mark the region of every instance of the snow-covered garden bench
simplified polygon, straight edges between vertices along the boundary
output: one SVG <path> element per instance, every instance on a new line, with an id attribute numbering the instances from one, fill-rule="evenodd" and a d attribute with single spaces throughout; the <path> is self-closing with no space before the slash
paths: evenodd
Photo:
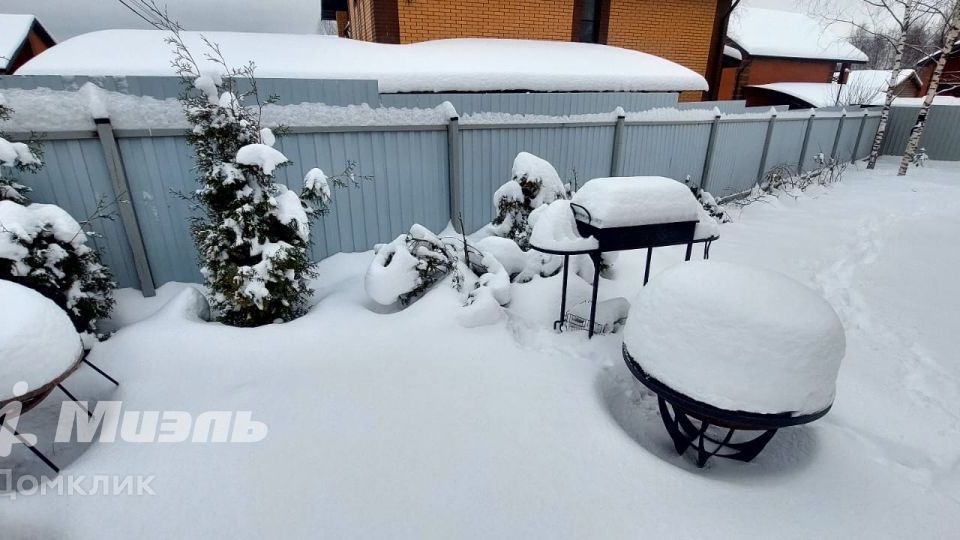
<path id="1" fill-rule="evenodd" d="M 702 467 L 712 455 L 745 461 L 755 458 L 780 428 L 808 423 L 826 415 L 834 401 L 836 376 L 845 351 L 845 332 L 837 315 L 826 301 L 795 281 L 773 272 L 727 263 L 700 261 L 676 266 L 657 276 L 638 296 L 631 308 L 624 333 L 623 356 L 628 367 L 637 379 L 658 396 L 661 418 L 679 454 L 692 447 L 697 453 L 697 465 Z"/>
<path id="2" fill-rule="evenodd" d="M 37 406 L 58 387 L 73 402 L 77 399 L 63 386 L 63 382 L 84 363 L 115 384 L 115 380 L 86 359 L 81 338 L 67 314 L 51 300 L 30 288 L 5 280 L 0 280 L 0 341 L 0 437 L 14 437 L 53 470 L 59 473 L 59 468 L 47 457 L 35 447 L 35 441 L 17 431 L 18 418 Z"/>
<path id="3" fill-rule="evenodd" d="M 602 253 L 624 250 L 648 249 L 643 284 L 648 282 L 653 248 L 677 245 L 687 245 L 685 260 L 690 260 L 694 243 L 704 243 L 704 258 L 709 258 L 709 245 L 718 238 L 718 228 L 715 221 L 708 215 L 686 185 L 668 178 L 656 176 L 598 178 L 588 181 L 574 195 L 571 201 L 557 201 L 546 208 L 536 218 L 530 240 L 531 247 L 540 252 L 564 256 L 560 319 L 554 323 L 555 329 L 562 328 L 565 322 L 569 259 L 571 255 L 587 254 L 591 259 L 595 269 L 601 268 Z M 594 335 L 600 271 L 595 271 L 593 276 L 590 319 L 588 329 L 590 338 Z"/>

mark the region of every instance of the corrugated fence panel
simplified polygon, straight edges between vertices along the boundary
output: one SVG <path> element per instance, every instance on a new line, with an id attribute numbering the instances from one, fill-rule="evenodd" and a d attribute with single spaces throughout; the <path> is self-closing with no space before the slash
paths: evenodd
<path id="1" fill-rule="evenodd" d="M 34 190 L 28 195 L 33 202 L 55 204 L 61 206 L 79 222 L 95 215 L 97 204 L 101 199 L 113 204 L 106 211 L 117 214 L 117 204 L 123 204 L 114 193 L 99 140 L 83 140 L 49 141 L 44 146 L 44 167 L 36 174 L 21 174 L 22 181 Z M 101 252 L 103 261 L 111 270 L 120 287 L 137 287 L 139 284 L 127 238 L 119 220 L 96 219 L 92 222 L 91 229 L 98 234 L 92 238 L 93 243 Z"/>
<path id="2" fill-rule="evenodd" d="M 933 105 L 928 113 L 927 120 L 920 143 L 930 159 L 960 161 L 960 107 L 952 106 Z M 919 107 L 892 107 L 890 113 L 890 118 L 888 122 L 888 132 L 885 138 L 882 153 L 888 155 L 903 155 L 911 131 L 916 121 L 919 111 Z"/>
<path id="3" fill-rule="evenodd" d="M 718 129 L 708 182 L 704 188 L 716 197 L 723 197 L 748 190 L 754 185 L 760 164 L 768 122 L 762 121 L 747 121 L 721 122 Z"/>
<path id="4" fill-rule="evenodd" d="M 861 139 L 857 152 L 857 159 L 862 159 L 869 156 L 880 123 L 880 119 L 879 115 L 868 117 L 865 124 L 863 137 Z"/>
<path id="5" fill-rule="evenodd" d="M 545 159 L 553 165 L 564 182 L 581 184 L 592 178 L 610 175 L 614 127 L 610 126 L 501 129 L 466 129 L 461 131 L 464 224 L 467 230 L 475 230 L 490 222 L 493 216 L 493 193 L 504 183 L 511 179 L 512 162 L 518 153 L 526 151 Z"/>
<path id="6" fill-rule="evenodd" d="M 258 89 L 261 96 L 279 95 L 282 103 L 291 104 L 306 102 L 316 102 L 331 105 L 352 105 L 366 103 L 373 107 L 379 106 L 379 95 L 377 82 L 373 80 L 336 80 L 263 78 L 257 80 Z M 154 97 L 159 99 L 178 98 L 182 89 L 179 77 L 111 77 L 11 75 L 0 77 L 0 88 L 14 88 L 31 89 L 40 87 L 58 90 L 76 90 L 89 81 L 105 89 L 133 95 Z M 241 90 L 249 89 L 249 82 L 241 79 L 237 83 Z"/>
<path id="7" fill-rule="evenodd" d="M 917 119 L 919 112 L 919 108 L 909 107 L 892 107 L 890 110 L 883 143 L 882 148 L 882 154 L 887 155 L 902 155 L 911 131 Z"/>
<path id="8" fill-rule="evenodd" d="M 153 138 L 123 138 L 118 141 L 128 180 L 152 274 L 157 285 L 170 281 L 197 282 L 201 280 L 197 260 L 197 254 L 190 234 L 191 204 L 182 198 L 197 189 L 196 173 L 193 169 L 192 151 L 184 137 L 157 137 Z"/>
<path id="9" fill-rule="evenodd" d="M 404 107 L 433 108 L 445 101 L 450 101 L 461 115 L 483 112 L 498 112 L 516 114 L 531 114 L 561 116 L 610 112 L 620 105 L 625 111 L 641 111 L 661 107 L 671 107 L 677 105 L 677 93 L 609 92 L 583 92 L 579 93 L 438 93 L 381 94 L 380 99 L 382 105 L 388 107 Z"/>
<path id="10" fill-rule="evenodd" d="M 836 158 L 840 162 L 848 162 L 852 159 L 854 152 L 854 146 L 860 126 L 864 119 L 862 114 L 853 116 L 849 116 L 845 118 L 838 145 Z"/>
<path id="11" fill-rule="evenodd" d="M 795 172 L 800 155 L 801 147 L 807 124 L 807 119 L 794 119 L 778 119 L 775 123 L 770 142 L 764 174 L 774 169 L 785 167 Z"/>
<path id="12" fill-rule="evenodd" d="M 388 241 L 405 232 L 416 222 L 434 231 L 442 230 L 448 222 L 448 200 L 446 131 L 399 131 L 394 132 L 368 132 L 322 133 L 287 135 L 278 139 L 278 148 L 294 163 L 281 169 L 277 176 L 290 188 L 300 192 L 305 172 L 317 166 L 330 176 L 344 172 L 349 162 L 354 164 L 354 174 L 371 178 L 347 181 L 348 187 L 335 189 L 330 214 L 317 220 L 313 233 L 313 257 L 317 260 L 338 252 L 368 251 L 374 244 Z"/>
<path id="13" fill-rule="evenodd" d="M 839 117 L 834 118 L 815 118 L 813 126 L 811 130 L 807 148 L 807 152 L 803 166 L 803 170 L 810 170 L 816 167 L 816 158 L 818 154 L 822 153 L 825 157 L 829 157 L 834 141 L 840 121 Z"/>
<path id="14" fill-rule="evenodd" d="M 960 107 L 954 106 L 934 106 L 928 115 L 928 120 L 919 144 L 924 148 L 930 159 L 937 160 L 960 160 Z"/>
<path id="15" fill-rule="evenodd" d="M 373 178 L 348 183 L 350 187 L 335 189 L 330 213 L 316 221 L 313 232 L 312 258 L 318 260 L 338 252 L 365 251 L 377 243 L 391 240 L 418 222 L 433 230 L 440 230 L 446 225 L 448 193 L 445 131 L 412 132 L 362 132 L 297 134 L 278 137 L 278 147 L 293 163 L 278 170 L 277 178 L 291 189 L 300 192 L 305 171 L 318 166 L 330 175 L 342 172 L 350 161 L 355 163 L 355 175 Z M 190 231 L 191 205 L 179 195 L 193 192 L 197 186 L 190 147 L 182 137 L 120 139 L 120 144 L 152 271 L 158 285 L 170 281 L 198 281 L 200 276 Z"/>
<path id="16" fill-rule="evenodd" d="M 688 177 L 699 184 L 703 171 L 704 158 L 709 138 L 710 122 L 695 124 L 669 124 L 625 125 L 624 130 L 624 142 L 622 174 L 626 176 L 645 175 L 660 175 L 683 181 Z"/>

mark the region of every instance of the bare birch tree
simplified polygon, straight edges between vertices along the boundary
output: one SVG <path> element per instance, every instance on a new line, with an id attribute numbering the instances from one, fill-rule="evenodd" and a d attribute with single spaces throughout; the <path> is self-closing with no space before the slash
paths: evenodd
<path id="1" fill-rule="evenodd" d="M 912 129 L 899 167 L 898 176 L 905 175 L 917 151 L 920 139 L 923 133 L 930 107 L 933 103 L 934 99 L 938 92 L 939 85 L 948 57 L 960 39 L 960 0 L 952 0 L 940 6 L 933 6 L 941 16 L 944 22 L 941 45 L 928 88 L 922 104 L 915 124 Z"/>
<path id="2" fill-rule="evenodd" d="M 888 49 L 893 51 L 888 82 L 879 124 L 868 159 L 867 168 L 874 169 L 880 154 L 881 146 L 886 134 L 890 110 L 897 95 L 897 87 L 904 65 L 904 59 L 908 51 L 925 55 L 932 52 L 924 41 L 925 32 L 917 32 L 932 16 L 934 9 L 923 0 L 860 0 L 862 5 L 873 20 L 866 23 L 860 18 L 832 9 L 833 2 L 819 2 L 814 5 L 823 18 L 832 23 L 839 23 L 852 26 L 860 37 L 869 36 L 880 42 L 886 42 Z M 889 21 L 886 25 L 881 21 Z"/>

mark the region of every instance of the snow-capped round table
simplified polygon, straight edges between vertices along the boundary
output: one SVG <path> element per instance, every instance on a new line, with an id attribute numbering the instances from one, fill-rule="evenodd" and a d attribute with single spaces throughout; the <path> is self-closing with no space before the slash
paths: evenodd
<path id="1" fill-rule="evenodd" d="M 744 461 L 754 459 L 780 428 L 812 422 L 826 414 L 833 403 L 837 373 L 846 348 L 843 326 L 831 306 L 814 292 L 781 274 L 751 267 L 712 261 L 698 261 L 678 265 L 664 272 L 644 288 L 633 303 L 624 332 L 623 356 L 629 369 L 638 380 L 657 395 L 661 416 L 679 454 L 695 448 L 699 467 L 714 455 Z M 753 438 L 745 438 L 736 432 L 752 432 Z"/>
<path id="2" fill-rule="evenodd" d="M 83 360 L 83 347 L 80 337 L 66 313 L 52 301 L 30 288 L 5 280 L 0 280 L 0 342 L 0 429 L 9 431 L 16 437 L 24 441 L 16 429 L 17 418 L 41 403 L 77 369 Z M 29 449 L 54 470 L 59 469 L 32 445 L 28 445 Z"/>

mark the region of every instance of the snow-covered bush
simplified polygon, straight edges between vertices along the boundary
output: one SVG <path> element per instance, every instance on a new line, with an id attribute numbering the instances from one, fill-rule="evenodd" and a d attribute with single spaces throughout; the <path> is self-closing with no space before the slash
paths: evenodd
<path id="1" fill-rule="evenodd" d="M 728 223 L 733 220 L 728 214 L 725 209 L 718 204 L 712 194 L 697 186 L 690 186 L 691 191 L 697 199 L 708 216 L 713 218 L 720 223 Z"/>
<path id="2" fill-rule="evenodd" d="M 9 200 L 21 203 L 26 202 L 25 194 L 30 190 L 16 179 L 15 173 L 34 172 L 42 166 L 41 158 L 43 150 L 35 140 L 27 143 L 9 141 L 6 135 L 0 129 L 0 200 Z M 10 119 L 13 112 L 6 104 L 4 97 L 0 93 L 0 123 Z"/>
<path id="3" fill-rule="evenodd" d="M 492 223 L 492 230 L 496 235 L 514 240 L 523 250 L 529 249 L 529 239 L 531 228 L 529 221 L 530 214 L 537 208 L 558 199 L 566 199 L 566 189 L 555 168 L 548 162 L 530 153 L 522 152 L 516 156 L 512 170 L 512 179 L 500 187 L 494 194 L 494 203 L 496 214 Z"/>
<path id="4" fill-rule="evenodd" d="M 328 212 L 332 185 L 344 185 L 340 175 L 329 179 L 319 168 L 308 171 L 299 195 L 274 179 L 276 170 L 290 163 L 284 154 L 273 147 L 276 137 L 272 131 L 260 125 L 260 111 L 263 104 L 276 102 L 277 98 L 262 99 L 258 93 L 252 63 L 241 69 L 230 69 L 222 59 L 216 46 L 210 43 L 212 57 L 220 63 L 226 76 L 201 71 L 176 31 L 169 41 L 176 49 L 175 64 L 187 88 L 181 99 L 186 117 L 192 127 L 186 137 L 193 149 L 201 187 L 191 196 L 205 213 L 192 222 L 192 231 L 200 256 L 202 273 L 211 296 L 211 303 L 223 323 L 239 326 L 254 326 L 293 319 L 302 314 L 311 293 L 309 281 L 314 275 L 314 265 L 309 256 L 311 219 Z M 250 82 L 250 90 L 240 93 L 236 82 L 242 78 Z"/>
<path id="5" fill-rule="evenodd" d="M 114 303 L 112 292 L 115 287 L 111 273 L 100 261 L 98 252 L 86 244 L 88 240 L 79 223 L 60 207 L 47 204 L 34 204 L 22 205 L 13 201 L 0 201 L 0 278 L 18 283 L 36 290 L 56 303 L 67 312 L 78 331 L 96 333 L 98 320 L 108 316 Z"/>
<path id="6" fill-rule="evenodd" d="M 375 256 L 365 276 L 365 288 L 368 294 L 373 300 L 382 305 L 391 305 L 398 302 L 402 305 L 409 305 L 452 272 L 456 268 L 457 258 L 455 250 L 423 226 L 415 224 L 407 234 L 402 234 L 388 244 L 382 244 L 375 247 Z"/>
<path id="7" fill-rule="evenodd" d="M 114 302 L 112 292 L 115 287 L 110 271 L 101 263 L 99 253 L 87 244 L 88 238 L 79 223 L 62 208 L 49 204 L 31 204 L 25 194 L 30 190 L 14 178 L 14 172 L 35 172 L 42 167 L 40 143 L 10 142 L 0 131 L 0 278 L 18 283 L 38 291 L 65 310 L 78 331 L 93 334 L 97 333 L 97 321 L 109 315 Z M 12 113 L 0 98 L 0 120 L 8 120 Z"/>
<path id="8" fill-rule="evenodd" d="M 449 285 L 464 294 L 464 309 L 456 318 L 467 327 L 493 323 L 502 316 L 501 307 L 511 300 L 511 275 L 492 253 L 479 250 L 469 244 L 464 237 L 442 239 L 417 223 L 407 234 L 402 234 L 389 243 L 376 246 L 374 258 L 367 270 L 364 283 L 367 294 L 377 303 L 386 306 L 398 304 L 405 307 L 420 298 L 433 287 L 449 277 Z"/>

